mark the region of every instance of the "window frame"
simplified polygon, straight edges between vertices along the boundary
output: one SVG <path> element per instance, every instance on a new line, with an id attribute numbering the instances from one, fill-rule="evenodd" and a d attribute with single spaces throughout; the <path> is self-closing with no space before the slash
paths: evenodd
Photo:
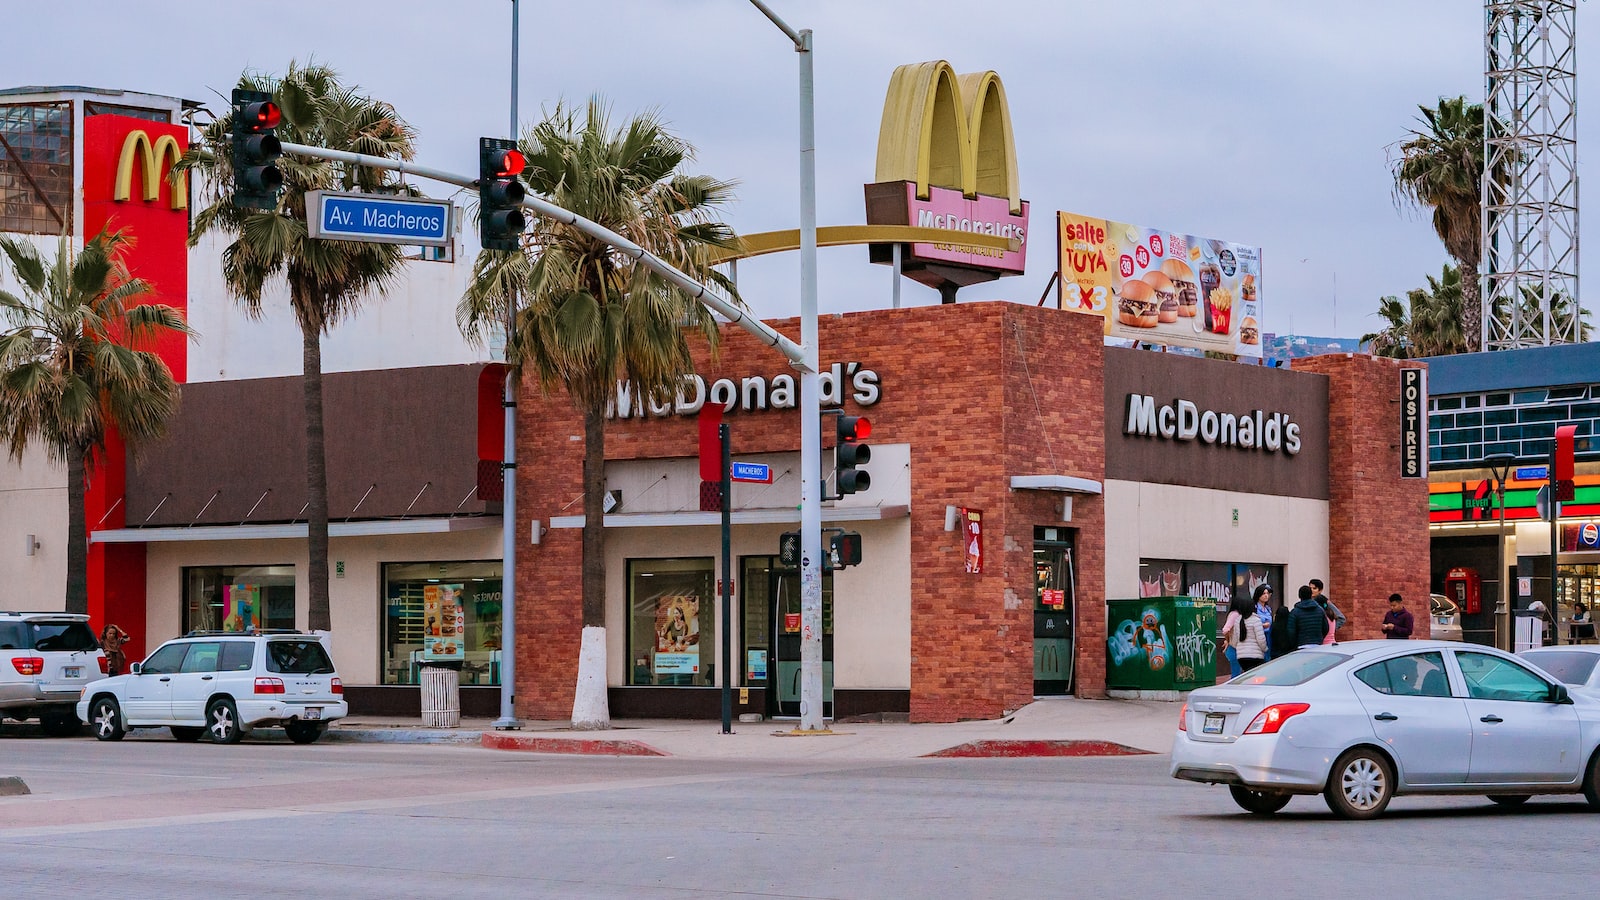
<path id="1" fill-rule="evenodd" d="M 716 608 L 714 593 L 717 576 L 716 556 L 675 556 L 671 557 L 637 557 L 627 559 L 625 564 L 626 582 L 624 592 L 625 614 L 625 630 L 624 686 L 644 688 L 683 687 L 707 688 L 715 686 Z M 694 643 L 700 660 L 697 672 L 662 674 L 656 672 L 657 656 L 661 654 L 658 626 L 652 625 L 649 631 L 648 657 L 641 657 L 635 645 L 638 630 L 635 625 L 638 579 L 666 574 L 701 578 L 697 589 L 702 591 L 694 627 L 689 630 L 695 635 Z M 639 572 L 643 566 L 682 563 L 682 568 L 659 568 L 647 576 Z M 640 659 L 648 659 L 649 681 L 641 681 Z M 658 592 L 652 621 L 660 617 L 659 599 L 667 594 Z M 662 678 L 689 680 L 660 683 Z"/>

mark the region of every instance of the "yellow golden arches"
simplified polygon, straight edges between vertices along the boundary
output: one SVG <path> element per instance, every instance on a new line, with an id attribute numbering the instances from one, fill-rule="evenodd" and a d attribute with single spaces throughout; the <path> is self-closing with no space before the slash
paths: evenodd
<path id="1" fill-rule="evenodd" d="M 970 197 L 980 193 L 1008 199 L 1011 213 L 1022 212 L 1013 133 L 1004 88 L 998 75 L 992 71 L 959 75 L 943 60 L 899 66 L 892 74 L 881 120 L 875 178 L 876 182 L 909 181 L 916 183 L 919 197 L 928 198 L 930 185 L 955 189 Z"/>
<path id="2" fill-rule="evenodd" d="M 158 200 L 162 163 L 175 166 L 182 154 L 175 137 L 171 135 L 161 135 L 152 142 L 144 130 L 135 130 L 128 135 L 123 144 L 116 173 L 113 197 L 115 201 L 125 201 L 131 198 L 131 184 L 136 162 L 142 162 L 143 199 L 147 201 Z M 187 204 L 186 176 L 180 173 L 171 191 L 171 209 L 185 209 Z"/>
<path id="3" fill-rule="evenodd" d="M 873 244 L 914 243 L 934 243 L 999 252 L 1016 250 L 1020 245 L 1016 239 L 973 232 L 928 227 L 880 225 L 821 226 L 817 230 L 818 247 Z M 740 235 L 740 247 L 737 251 L 716 249 L 709 252 L 712 264 L 799 249 L 800 235 L 798 228 L 779 231 Z"/>

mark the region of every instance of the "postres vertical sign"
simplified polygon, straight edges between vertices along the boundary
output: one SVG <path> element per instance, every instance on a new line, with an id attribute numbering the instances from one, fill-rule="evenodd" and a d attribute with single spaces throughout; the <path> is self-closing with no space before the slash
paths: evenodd
<path id="1" fill-rule="evenodd" d="M 1405 368 L 1400 370 L 1400 474 L 1402 478 L 1426 478 L 1428 474 L 1428 452 L 1427 411 L 1428 401 L 1426 368 Z"/>

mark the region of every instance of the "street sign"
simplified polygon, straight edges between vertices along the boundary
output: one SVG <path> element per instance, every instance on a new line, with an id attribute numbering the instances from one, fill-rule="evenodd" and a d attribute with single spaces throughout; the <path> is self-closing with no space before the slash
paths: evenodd
<path id="1" fill-rule="evenodd" d="M 731 464 L 731 481 L 753 483 L 772 483 L 771 465 L 765 464 L 735 461 Z"/>
<path id="2" fill-rule="evenodd" d="M 434 200 L 324 191 L 306 192 L 308 235 L 313 238 L 430 246 L 448 246 L 452 243 L 454 206 L 449 200 Z"/>
<path id="3" fill-rule="evenodd" d="M 1525 467 L 1517 467 L 1514 472 L 1515 479 L 1520 480 L 1544 480 L 1548 479 L 1548 468 L 1545 466 L 1527 466 Z"/>

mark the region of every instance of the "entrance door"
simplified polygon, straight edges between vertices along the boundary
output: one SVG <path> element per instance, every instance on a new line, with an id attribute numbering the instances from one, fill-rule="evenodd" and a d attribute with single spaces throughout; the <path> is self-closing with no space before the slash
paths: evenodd
<path id="1" fill-rule="evenodd" d="M 1034 611 L 1034 694 L 1038 696 L 1065 695 L 1071 690 L 1074 647 L 1075 578 L 1073 560 L 1074 529 L 1052 528 L 1035 528 L 1035 546 L 1034 553 L 1036 580 Z"/>
<path id="2" fill-rule="evenodd" d="M 771 716 L 800 717 L 802 624 L 799 571 L 773 568 L 769 576 L 771 638 L 768 677 L 768 709 Z M 822 674 L 825 718 L 833 716 L 833 605 L 831 573 L 824 573 L 822 592 Z"/>

